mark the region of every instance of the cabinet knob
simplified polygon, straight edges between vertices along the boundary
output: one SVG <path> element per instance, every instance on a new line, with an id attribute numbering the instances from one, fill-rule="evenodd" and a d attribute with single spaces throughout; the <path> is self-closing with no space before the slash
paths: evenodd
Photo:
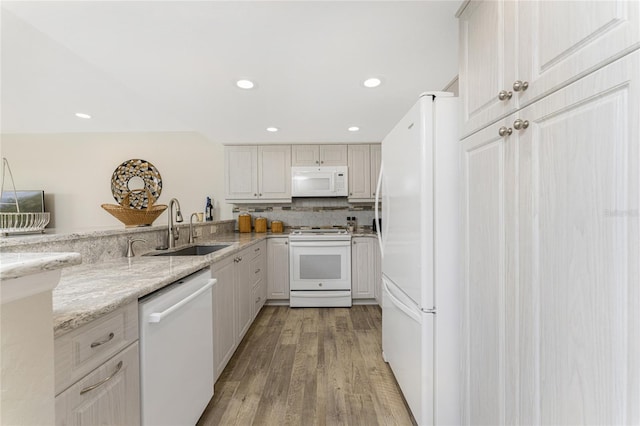
<path id="1" fill-rule="evenodd" d="M 325 164 L 324 163 L 323 159 L 322 161 L 320 161 L 321 164 Z"/>
<path id="2" fill-rule="evenodd" d="M 257 197 L 257 193 L 254 193 L 254 197 Z"/>
<path id="3" fill-rule="evenodd" d="M 354 193 L 349 193 L 350 196 L 354 195 L 352 194 Z"/>
<path id="4" fill-rule="evenodd" d="M 498 95 L 498 99 L 501 101 L 503 101 L 511 99 L 513 93 L 510 91 L 501 90 Z"/>
<path id="5" fill-rule="evenodd" d="M 320 288 L 321 287 L 324 285 L 321 283 L 318 284 Z"/>
<path id="6" fill-rule="evenodd" d="M 352 244 L 355 245 L 356 243 L 356 241 L 352 241 Z"/>
<path id="7" fill-rule="evenodd" d="M 319 161 L 317 160 L 314 162 L 317 164 L 319 164 Z"/>
<path id="8" fill-rule="evenodd" d="M 262 197 L 262 193 L 259 193 L 259 196 Z"/>
<path id="9" fill-rule="evenodd" d="M 501 126 L 498 132 L 499 136 L 503 137 L 507 135 L 511 135 L 513 131 L 512 128 L 508 128 L 504 126 L 502 128 Z"/>
<path id="10" fill-rule="evenodd" d="M 288 245 L 288 241 L 284 241 L 286 242 L 283 244 Z"/>
<path id="11" fill-rule="evenodd" d="M 524 121 L 520 119 L 516 119 L 514 122 L 513 127 L 514 128 L 517 130 L 525 129 L 528 128 L 529 124 L 528 120 L 524 120 Z"/>
<path id="12" fill-rule="evenodd" d="M 524 82 L 519 80 L 518 80 L 514 82 L 513 86 L 513 90 L 517 92 L 522 91 L 526 91 L 529 85 L 529 83 L 525 81 Z"/>

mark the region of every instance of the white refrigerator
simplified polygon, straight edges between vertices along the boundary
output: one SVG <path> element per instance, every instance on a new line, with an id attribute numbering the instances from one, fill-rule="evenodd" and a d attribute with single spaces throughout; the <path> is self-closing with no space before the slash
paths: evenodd
<path id="1" fill-rule="evenodd" d="M 376 216 L 382 213 L 382 229 L 378 235 L 382 257 L 382 346 L 384 359 L 388 362 L 418 425 L 460 425 L 460 372 L 459 339 L 460 293 L 459 271 L 461 258 L 459 239 L 459 180 L 458 101 L 450 93 L 430 92 L 421 95 L 418 101 L 382 142 L 382 164 L 376 194 L 381 194 L 381 209 L 376 199 Z"/>

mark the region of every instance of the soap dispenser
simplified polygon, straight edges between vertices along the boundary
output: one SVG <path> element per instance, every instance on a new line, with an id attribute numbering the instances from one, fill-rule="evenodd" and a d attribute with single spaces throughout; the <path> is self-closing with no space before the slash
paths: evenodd
<path id="1" fill-rule="evenodd" d="M 210 197 L 206 197 L 205 216 L 205 220 L 208 221 L 213 221 L 213 208 L 212 201 Z"/>

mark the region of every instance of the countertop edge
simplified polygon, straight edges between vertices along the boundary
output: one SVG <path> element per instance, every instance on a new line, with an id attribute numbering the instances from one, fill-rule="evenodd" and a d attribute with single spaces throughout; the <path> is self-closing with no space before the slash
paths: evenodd
<path id="1" fill-rule="evenodd" d="M 80 253 L 68 252 L 60 253 L 0 253 L 0 280 L 6 280 L 20 278 L 25 276 L 48 271 L 56 270 L 80 264 L 82 260 Z"/>

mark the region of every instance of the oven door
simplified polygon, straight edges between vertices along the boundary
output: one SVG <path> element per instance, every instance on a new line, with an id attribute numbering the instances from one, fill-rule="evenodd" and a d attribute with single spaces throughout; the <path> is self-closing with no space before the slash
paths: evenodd
<path id="1" fill-rule="evenodd" d="M 350 241 L 291 241 L 290 242 L 290 290 L 351 290 L 351 246 Z"/>

